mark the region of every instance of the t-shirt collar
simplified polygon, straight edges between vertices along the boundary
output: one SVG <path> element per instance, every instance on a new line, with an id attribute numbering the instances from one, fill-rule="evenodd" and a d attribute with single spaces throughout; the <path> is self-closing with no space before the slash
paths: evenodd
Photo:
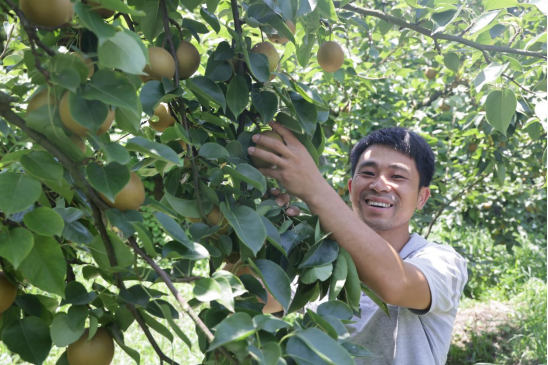
<path id="1" fill-rule="evenodd" d="M 428 241 L 427 241 L 421 236 L 417 233 L 413 233 L 408 241 L 401 250 L 400 249 L 399 255 L 402 260 L 406 258 L 413 253 L 417 251 L 428 244 Z"/>

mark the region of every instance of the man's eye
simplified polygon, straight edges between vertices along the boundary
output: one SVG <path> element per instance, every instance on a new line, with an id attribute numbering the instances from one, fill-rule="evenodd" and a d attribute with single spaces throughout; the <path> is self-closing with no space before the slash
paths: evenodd
<path id="1" fill-rule="evenodd" d="M 366 171 L 362 171 L 361 174 L 369 176 L 373 176 L 374 174 L 372 172 Z"/>
<path id="2" fill-rule="evenodd" d="M 403 179 L 404 177 L 400 175 L 394 175 L 393 177 L 397 179 Z"/>

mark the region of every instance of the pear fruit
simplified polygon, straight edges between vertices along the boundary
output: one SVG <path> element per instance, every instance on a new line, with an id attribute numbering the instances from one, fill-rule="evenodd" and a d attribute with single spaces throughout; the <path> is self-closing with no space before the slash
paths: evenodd
<path id="1" fill-rule="evenodd" d="M 72 53 L 72 54 L 82 60 L 85 65 L 87 66 L 88 70 L 88 74 L 87 78 L 90 79 L 93 75 L 95 70 L 94 68 L 94 64 L 93 60 L 89 57 L 83 55 L 83 54 L 76 52 Z"/>
<path id="2" fill-rule="evenodd" d="M 121 211 L 132 210 L 138 210 L 145 200 L 145 191 L 144 186 L 139 176 L 135 172 L 131 171 L 130 174 L 130 178 L 128 182 L 116 196 L 114 202 L 112 202 L 103 195 L 104 194 L 99 193 L 102 199 L 109 205 Z"/>
<path id="3" fill-rule="evenodd" d="M 164 103 L 160 103 L 154 110 L 154 115 L 160 119 L 156 122 L 149 120 L 149 126 L 159 132 L 163 132 L 167 128 L 174 125 L 176 121 L 175 118 L 170 115 L 169 108 L 168 104 Z"/>
<path id="4" fill-rule="evenodd" d="M 172 56 L 168 51 L 163 48 L 159 47 L 151 47 L 148 49 L 149 55 L 149 65 L 146 65 L 143 71 L 149 75 L 147 76 L 139 76 L 144 83 L 150 80 L 156 80 L 161 81 L 162 77 L 165 77 L 169 79 L 173 79 L 175 72 L 175 62 Z"/>
<path id="5" fill-rule="evenodd" d="M 252 163 L 254 167 L 259 168 L 271 168 L 273 165 L 251 154 L 250 158 Z M 270 137 L 268 138 L 273 138 L 283 143 L 284 141 L 282 137 L 277 132 L 268 130 L 269 131 L 264 131 L 260 133 L 261 136 Z M 256 145 L 255 147 L 266 151 L 275 153 L 274 151 L 269 148 L 265 147 L 261 145 Z"/>
<path id="6" fill-rule="evenodd" d="M 75 136 L 70 136 L 69 138 L 82 152 L 82 153 L 86 154 L 86 147 L 85 142 L 81 137 L 77 136 L 73 135 Z"/>
<path id="7" fill-rule="evenodd" d="M 45 89 L 40 92 L 32 96 L 28 103 L 26 113 L 27 115 L 33 111 L 45 105 L 56 105 L 56 100 L 54 94 L 52 90 Z"/>
<path id="8" fill-rule="evenodd" d="M 256 44 L 252 47 L 251 52 L 264 54 L 268 58 L 269 70 L 271 72 L 276 71 L 280 59 L 279 55 L 276 50 L 272 43 L 266 42 L 261 42 Z"/>
<path id="9" fill-rule="evenodd" d="M 207 218 L 212 225 L 217 225 L 221 227 L 216 233 L 217 234 L 224 234 L 228 232 L 229 228 L 229 224 L 218 207 L 214 206 L 212 210 L 207 216 Z M 199 218 L 194 218 L 188 217 L 187 219 L 194 223 L 199 222 L 202 220 Z"/>
<path id="10" fill-rule="evenodd" d="M 261 284 L 265 289 L 262 279 L 256 274 L 247 266 L 243 267 L 241 266 L 241 262 L 234 263 L 227 263 L 222 270 L 224 270 L 235 273 L 236 276 L 241 276 L 247 274 L 254 276 Z M 263 314 L 269 314 L 279 312 L 283 310 L 282 306 L 272 295 L 267 289 L 267 302 L 263 308 Z M 258 302 L 264 303 L 260 298 Z"/>
<path id="11" fill-rule="evenodd" d="M 437 72 L 436 70 L 432 68 L 428 68 L 426 72 L 425 73 L 426 78 L 430 80 L 432 80 L 436 78 Z"/>
<path id="12" fill-rule="evenodd" d="M 71 21 L 74 13 L 74 4 L 69 0 L 20 0 L 19 3 L 20 8 L 30 22 L 37 25 L 47 27 L 57 27 L 62 25 Z"/>
<path id="13" fill-rule="evenodd" d="M 113 359 L 115 350 L 113 338 L 107 330 L 103 328 L 99 328 L 93 337 L 89 341 L 89 329 L 85 329 L 83 335 L 75 342 L 69 345 L 67 351 L 67 357 L 70 365 L 110 365 Z"/>
<path id="14" fill-rule="evenodd" d="M 317 55 L 317 60 L 320 66 L 324 71 L 329 72 L 334 72 L 341 68 L 344 61 L 344 53 L 341 47 L 337 42 L 333 41 L 325 41 L 319 48 Z"/>
<path id="15" fill-rule="evenodd" d="M 6 310 L 12 305 L 15 300 L 17 292 L 17 287 L 15 286 L 7 280 L 3 272 L 4 271 L 0 271 L 0 314 Z"/>
<path id="16" fill-rule="evenodd" d="M 185 40 L 181 41 L 177 50 L 176 54 L 179 64 L 178 63 L 179 79 L 186 79 L 192 76 L 196 72 L 199 67 L 200 63 L 200 55 L 196 47 L 189 42 Z"/>
<path id="17" fill-rule="evenodd" d="M 87 133 L 91 131 L 80 124 L 76 122 L 72 116 L 69 104 L 69 92 L 66 92 L 61 99 L 59 107 L 60 111 L 60 116 L 61 120 L 65 127 L 75 134 L 81 137 L 87 137 Z M 114 120 L 115 116 L 115 111 L 112 109 L 110 109 L 104 121 L 97 132 L 98 137 L 99 136 L 107 132 L 111 126 Z"/>
<path id="18" fill-rule="evenodd" d="M 284 44 L 288 42 L 290 40 L 286 37 L 282 36 L 279 34 L 274 34 L 272 35 L 267 35 L 268 39 L 272 42 L 278 44 Z M 285 22 L 287 26 L 290 30 L 292 34 L 295 34 L 296 29 L 296 25 L 290 20 L 289 19 L 285 21 Z"/>
<path id="19" fill-rule="evenodd" d="M 101 16 L 102 18 L 107 19 L 111 17 L 115 14 L 115 11 L 113 10 L 102 7 L 100 3 L 92 1 L 87 1 L 88 5 L 92 6 L 94 12 L 95 12 Z"/>

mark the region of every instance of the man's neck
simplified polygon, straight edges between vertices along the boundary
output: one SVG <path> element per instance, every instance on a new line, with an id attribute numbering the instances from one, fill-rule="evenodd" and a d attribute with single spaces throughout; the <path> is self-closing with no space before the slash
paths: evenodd
<path id="1" fill-rule="evenodd" d="M 409 229 L 409 225 L 405 225 L 388 231 L 375 231 L 383 238 L 393 247 L 395 251 L 399 253 L 405 245 L 406 245 L 410 238 Z"/>

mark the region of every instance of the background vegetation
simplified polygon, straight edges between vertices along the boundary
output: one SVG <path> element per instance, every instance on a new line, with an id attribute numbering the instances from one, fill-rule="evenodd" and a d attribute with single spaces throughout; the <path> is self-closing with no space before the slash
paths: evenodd
<path id="1" fill-rule="evenodd" d="M 160 363 L 236 362 L 281 363 L 304 363 L 307 356 L 319 363 L 351 364 L 353 356 L 368 355 L 367 350 L 347 346 L 339 325 L 355 307 L 354 295 L 360 291 L 346 276 L 334 316 L 295 313 L 333 284 L 333 264 L 341 253 L 316 229 L 317 221 L 298 200 L 303 215 L 292 219 L 264 192 L 277 183 L 262 179 L 245 154 L 252 134 L 264 129 L 273 117 L 298 133 L 327 179 L 347 202 L 346 182 L 349 174 L 348 154 L 354 143 L 371 131 L 386 126 L 405 126 L 423 135 L 438 156 L 431 200 L 414 218 L 412 229 L 437 242 L 450 244 L 469 261 L 469 280 L 460 309 L 483 308 L 486 303 L 501 303 L 509 312 L 491 331 L 471 323 L 465 329 L 466 337 L 455 337 L 448 363 L 546 364 L 546 136 L 547 124 L 546 5 L 540 1 L 399 1 L 297 1 L 97 0 L 116 15 L 102 19 L 88 1 L 74 1 L 75 14 L 70 22 L 35 27 L 18 8 L 24 1 L 0 0 L 3 23 L 0 86 L 0 156 L 0 265 L 10 282 L 19 286 L 16 301 L 0 318 L 0 363 L 67 363 L 65 348 L 79 338 L 84 327 L 108 329 L 118 343 L 114 363 Z M 200 66 L 190 79 L 179 75 L 143 83 L 141 78 L 150 46 L 162 47 L 173 55 L 184 38 L 192 43 L 201 55 Z M 266 293 L 253 279 L 218 273 L 232 253 L 237 253 L 287 311 L 281 320 L 269 317 L 270 330 L 265 330 L 259 298 Z M 139 211 L 110 209 L 96 192 L 115 195 L 128 182 L 130 169 L 142 178 L 148 196 Z M 69 139 L 73 133 L 62 123 L 57 104 L 68 89 L 71 93 L 70 113 L 88 129 L 84 154 Z M 326 40 L 338 41 L 344 52 L 344 65 L 335 72 L 323 72 L 316 59 L 317 48 Z M 251 52 L 253 45 L 277 33 L 289 38 L 287 43 L 274 45 L 280 57 L 279 68 L 270 71 L 268 58 Z M 175 124 L 160 133 L 152 128 L 155 108 L 160 102 L 170 103 Z M 221 208 L 231 227 L 225 234 L 207 217 L 213 206 Z M 27 114 L 30 99 L 46 89 L 55 101 Z M 309 274 L 306 284 L 300 279 L 300 300 L 288 301 L 288 284 L 297 275 Z M 115 109 L 115 123 L 103 137 L 95 134 L 110 106 Z M 320 246 L 333 258 L 300 267 Z M 91 58 L 95 74 L 88 81 L 86 64 L 69 52 L 81 52 Z M 337 351 L 325 354 L 320 341 L 328 341 Z M 244 325 L 234 331 L 234 312 Z M 297 25 L 294 35 L 286 25 L 286 19 Z M 40 334 L 31 340 L 24 339 L 29 332 Z M 168 320 L 170 310 L 180 318 Z M 29 347 L 39 350 L 29 356 Z"/>

